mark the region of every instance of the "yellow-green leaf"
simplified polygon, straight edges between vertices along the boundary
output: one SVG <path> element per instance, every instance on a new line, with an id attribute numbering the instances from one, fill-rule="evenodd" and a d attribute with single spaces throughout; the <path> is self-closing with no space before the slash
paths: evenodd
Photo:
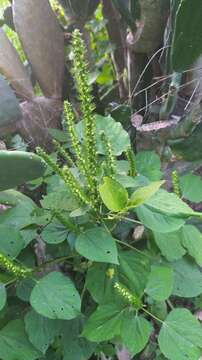
<path id="1" fill-rule="evenodd" d="M 152 182 L 152 183 L 146 186 L 140 188 L 135 191 L 132 195 L 130 201 L 130 205 L 134 206 L 134 207 L 142 205 L 144 203 L 152 197 L 159 189 L 164 182 L 165 181 L 155 181 L 157 182 Z"/>
<path id="2" fill-rule="evenodd" d="M 125 209 L 127 205 L 128 201 L 128 194 L 126 189 L 118 182 L 114 180 L 109 177 L 104 177 L 104 181 L 103 182 L 99 187 L 100 196 L 101 196 L 103 202 L 108 209 L 114 212 L 119 212 Z"/>

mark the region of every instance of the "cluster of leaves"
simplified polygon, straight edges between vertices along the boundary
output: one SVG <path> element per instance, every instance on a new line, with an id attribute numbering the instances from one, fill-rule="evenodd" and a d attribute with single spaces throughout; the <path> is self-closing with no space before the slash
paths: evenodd
<path id="1" fill-rule="evenodd" d="M 140 152 L 135 156 L 130 146 L 129 136 L 122 126 L 109 116 L 94 115 L 93 101 L 88 83 L 88 75 L 83 43 L 77 30 L 73 36 L 73 72 L 81 106 L 82 120 L 74 123 L 74 110 L 67 101 L 64 112 L 68 133 L 56 131 L 51 133 L 62 142 L 55 142 L 56 152 L 50 155 L 38 148 L 39 153 L 49 166 L 44 178 L 29 184 L 32 189 L 42 183 L 46 185 L 46 193 L 37 205 L 28 197 L 14 190 L 0 192 L 0 202 L 8 207 L 0 215 L 0 265 L 2 269 L 0 277 L 0 358 L 4 360 L 60 359 L 82 360 L 93 359 L 93 355 L 115 358 L 117 348 L 125 347 L 132 358 L 143 352 L 149 359 L 198 360 L 202 352 L 202 330 L 199 322 L 193 313 L 200 305 L 202 290 L 201 280 L 202 250 L 202 235 L 200 231 L 201 213 L 193 210 L 182 198 L 198 202 L 202 198 L 200 178 L 190 174 L 180 178 L 173 173 L 173 194 L 160 187 L 167 185 L 162 179 L 160 159 L 154 152 Z"/>

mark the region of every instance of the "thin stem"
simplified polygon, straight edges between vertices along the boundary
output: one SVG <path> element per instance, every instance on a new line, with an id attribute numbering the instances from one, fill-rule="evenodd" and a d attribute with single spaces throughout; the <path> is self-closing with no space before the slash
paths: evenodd
<path id="1" fill-rule="evenodd" d="M 172 303 L 168 298 L 166 301 L 169 306 L 171 309 L 172 311 L 174 309 L 174 305 Z"/>
<path id="2" fill-rule="evenodd" d="M 163 321 L 159 318 L 154 315 L 144 308 L 142 308 L 142 312 L 143 311 L 149 315 L 151 317 L 162 324 L 164 324 L 164 321 Z"/>
<path id="3" fill-rule="evenodd" d="M 145 256 L 146 257 L 150 259 L 152 259 L 152 257 L 147 254 L 146 254 L 142 251 L 129 244 L 117 239 L 115 239 L 116 242 L 129 248 L 134 251 L 135 251 L 140 254 Z"/>
<path id="4" fill-rule="evenodd" d="M 6 283 L 3 284 L 6 286 L 8 286 L 12 284 L 18 280 L 16 277 Z"/>
<path id="5" fill-rule="evenodd" d="M 56 264 L 66 261 L 75 257 L 76 256 L 80 256 L 78 255 L 73 255 L 69 256 L 66 256 L 58 258 L 48 261 L 44 263 L 39 266 L 35 267 L 33 271 L 36 272 L 40 271 L 42 269 L 47 266 Z"/>
<path id="6" fill-rule="evenodd" d="M 123 219 L 124 220 L 135 223 L 141 225 L 143 224 L 140 222 L 140 221 L 132 219 L 125 217 L 121 219 Z"/>

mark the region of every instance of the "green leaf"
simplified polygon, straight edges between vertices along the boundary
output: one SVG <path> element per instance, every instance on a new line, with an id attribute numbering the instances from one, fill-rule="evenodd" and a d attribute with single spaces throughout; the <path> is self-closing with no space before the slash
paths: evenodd
<path id="1" fill-rule="evenodd" d="M 99 192 L 101 196 L 103 202 L 107 208 L 111 211 L 115 212 L 119 212 L 126 208 L 126 206 L 128 202 L 128 195 L 127 191 L 121 184 L 114 180 L 108 177 L 104 177 L 103 182 L 103 183 L 99 185 Z"/>
<path id="2" fill-rule="evenodd" d="M 79 316 L 79 318 L 69 321 L 65 321 L 62 328 L 61 337 L 64 355 L 63 360 L 88 360 L 91 356 L 97 345 L 96 343 L 93 343 L 80 336 L 81 333 L 83 328 L 83 322 L 81 318 Z"/>
<path id="3" fill-rule="evenodd" d="M 49 134 L 56 140 L 60 142 L 62 142 L 66 143 L 67 141 L 67 136 L 66 132 L 63 131 L 58 129 L 53 128 L 49 128 L 47 129 Z"/>
<path id="4" fill-rule="evenodd" d="M 17 297 L 23 301 L 28 302 L 29 302 L 30 296 L 33 289 L 35 285 L 35 281 L 33 279 L 29 278 L 26 278 L 22 280 L 17 282 L 16 289 L 16 293 Z"/>
<path id="5" fill-rule="evenodd" d="M 149 180 L 154 181 L 160 180 L 162 176 L 161 167 L 161 163 L 160 158 L 155 152 L 151 151 L 139 151 L 136 157 L 136 168 L 139 174 L 143 175 L 149 179 Z"/>
<path id="6" fill-rule="evenodd" d="M 28 197 L 16 191 L 12 190 L 10 190 L 0 193 L 0 194 L 4 194 L 4 198 L 6 193 L 9 197 L 10 197 L 11 201 L 15 202 L 14 206 L 12 207 L 0 214 L 0 224 L 13 226 L 17 228 L 17 229 L 21 229 L 33 222 L 32 221 L 32 219 L 31 215 L 33 211 L 36 207 L 35 203 Z"/>
<path id="7" fill-rule="evenodd" d="M 180 2 L 177 13 L 175 17 L 175 26 L 173 39 L 171 49 L 171 59 L 173 66 L 173 70 L 180 72 L 185 70 L 191 65 L 195 62 L 202 53 L 202 46 L 201 42 L 202 34 L 202 27 L 201 18 L 200 14 L 202 13 L 202 3 L 200 0 L 196 0 L 193 2 L 188 0 L 184 0 Z M 190 14 L 192 15 L 191 20 L 190 19 Z"/>
<path id="8" fill-rule="evenodd" d="M 86 287 L 95 301 L 100 304 L 109 302 L 113 302 L 114 294 L 114 283 L 113 279 L 109 278 L 109 276 L 107 276 L 107 272 L 109 268 L 113 268 L 107 264 L 101 263 L 94 263 L 88 270 L 86 278 Z"/>
<path id="9" fill-rule="evenodd" d="M 162 189 L 161 189 L 153 195 L 146 203 L 147 206 L 151 209 L 158 212 L 168 214 L 166 215 L 175 216 L 187 217 L 191 216 L 198 215 L 202 216 L 202 213 L 195 212 L 184 202 L 176 195 L 174 193 L 170 193 Z"/>
<path id="10" fill-rule="evenodd" d="M 120 155 L 130 147 L 130 140 L 127 132 L 125 131 L 120 123 L 115 121 L 111 116 L 108 116 L 104 117 L 100 115 L 96 114 L 96 140 L 97 150 L 99 154 L 105 154 L 105 150 L 103 145 L 102 136 L 103 131 L 106 135 L 111 145 L 113 155 L 119 156 Z M 80 139 L 82 139 L 83 135 L 83 121 L 81 121 L 77 124 L 76 128 Z"/>
<path id="11" fill-rule="evenodd" d="M 7 82 L 1 74 L 0 79 L 0 90 L 1 94 L 0 101 L 0 123 L 1 127 L 4 126 L 9 125 L 16 122 L 17 121 L 21 118 L 21 112 L 20 108 L 19 103 L 15 95 L 15 94 Z"/>
<path id="12" fill-rule="evenodd" d="M 6 288 L 4 284 L 0 283 L 0 312 L 4 307 L 6 303 L 7 297 L 7 295 Z"/>
<path id="13" fill-rule="evenodd" d="M 162 301 L 168 299 L 172 293 L 174 280 L 173 271 L 171 268 L 163 266 L 152 266 L 151 273 L 150 273 L 147 285 L 145 291 L 150 297 L 157 301 Z"/>
<path id="14" fill-rule="evenodd" d="M 202 181 L 200 177 L 192 174 L 190 173 L 180 177 L 180 189 L 182 193 L 182 197 L 192 202 L 199 203 L 202 201 Z"/>
<path id="15" fill-rule="evenodd" d="M 56 320 L 51 320 L 40 315 L 35 312 L 36 311 L 30 310 L 25 316 L 25 327 L 29 340 L 33 345 L 36 349 L 45 354 L 49 346 L 53 343 L 54 339 L 58 334 L 59 336 L 60 324 L 61 326 L 60 321 Z"/>
<path id="16" fill-rule="evenodd" d="M 181 228 L 179 231 L 166 233 L 162 233 L 154 232 L 154 239 L 162 254 L 169 261 L 173 261 L 177 260 L 181 258 L 185 255 L 186 251 L 184 248 L 182 243 L 183 237 Z"/>
<path id="17" fill-rule="evenodd" d="M 124 173 L 114 175 L 114 179 L 120 183 L 124 188 L 134 188 L 144 186 L 149 184 L 150 182 L 147 178 L 141 175 L 138 175 L 134 177 L 131 177 L 126 175 L 128 172 L 128 168 L 125 175 Z M 117 171 L 119 170 L 118 168 Z"/>
<path id="18" fill-rule="evenodd" d="M 23 360 L 34 360 L 39 358 L 40 354 L 33 346 L 29 341 L 25 332 L 24 325 L 22 320 L 15 320 L 8 323 L 0 332 L 0 358 L 4 360 L 14 360 L 18 359 Z"/>
<path id="19" fill-rule="evenodd" d="M 1 191 L 14 188 L 27 182 L 38 178 L 43 176 L 47 166 L 45 162 L 37 155 L 33 153 L 22 151 L 16 151 L 0 150 L 0 168 L 5 170 L 2 172 L 0 172 L 0 189 Z"/>
<path id="20" fill-rule="evenodd" d="M 112 339 L 116 336 L 120 335 L 122 323 L 125 316 L 125 310 L 120 308 L 115 304 L 108 304 L 106 305 L 102 305 L 97 308 L 95 312 L 91 315 L 87 321 L 83 331 L 81 335 L 92 341 L 99 342 L 108 340 Z"/>
<path id="21" fill-rule="evenodd" d="M 48 318 L 53 319 L 61 319 L 70 320 L 79 315 L 81 303 L 80 302 L 80 297 L 74 285 L 70 279 L 62 274 L 58 272 L 52 272 L 47 275 L 38 281 L 36 285 L 32 291 L 30 301 L 32 306 L 36 312 Z"/>
<path id="22" fill-rule="evenodd" d="M 158 212 L 153 209 L 151 209 L 145 204 L 135 209 L 135 213 L 136 212 L 139 219 L 142 223 L 143 225 L 152 230 L 156 232 L 167 233 L 169 233 L 177 230 L 183 226 L 185 222 L 185 219 L 183 218 L 178 217 L 165 214 L 161 213 Z"/>
<path id="23" fill-rule="evenodd" d="M 153 329 L 151 324 L 147 320 L 140 316 L 133 316 L 131 319 L 131 314 L 129 313 L 125 317 L 123 321 L 121 332 L 121 336 L 123 340 L 124 345 L 125 345 L 133 356 L 137 354 L 144 349 L 148 341 Z"/>
<path id="24" fill-rule="evenodd" d="M 78 208 L 78 203 L 75 198 L 70 192 L 67 187 L 68 186 L 59 186 L 57 190 L 57 191 L 50 192 L 48 195 L 44 196 L 42 200 L 40 202 L 43 208 L 48 209 L 55 211 L 61 212 L 62 211 L 72 211 Z"/>
<path id="25" fill-rule="evenodd" d="M 115 240 L 107 231 L 102 228 L 96 227 L 98 228 L 93 228 L 86 231 L 82 233 L 77 237 L 76 242 L 75 248 L 79 254 L 92 261 L 109 263 L 118 264 L 118 256 L 116 244 Z"/>
<path id="26" fill-rule="evenodd" d="M 136 253 L 133 251 L 119 251 L 119 257 L 120 265 L 117 270 L 118 270 L 118 278 L 121 283 L 127 287 L 130 291 L 138 296 L 142 296 L 147 282 L 150 271 L 150 260 L 143 254 Z"/>
<path id="27" fill-rule="evenodd" d="M 165 181 L 155 181 L 157 182 L 152 182 L 152 183 L 146 186 L 140 188 L 135 191 L 132 195 L 130 199 L 130 205 L 139 206 L 146 202 L 148 200 L 158 191 L 160 187 L 164 182 Z"/>
<path id="28" fill-rule="evenodd" d="M 11 228 L 10 226 L 6 225 L 0 225 L 0 253 L 2 253 L 7 256 L 13 259 L 16 258 L 24 247 L 24 242 L 22 237 L 19 231 L 13 227 Z"/>
<path id="29" fill-rule="evenodd" d="M 182 297 L 194 297 L 199 295 L 202 294 L 202 289 L 201 272 L 199 267 L 194 263 L 185 258 L 183 258 L 173 263 L 172 265 L 174 272 L 174 284 L 173 295 L 179 296 Z"/>
<path id="30" fill-rule="evenodd" d="M 159 345 L 162 352 L 168 359 L 173 360 L 198 360 L 201 354 L 202 340 L 202 329 L 200 324 L 195 317 L 191 314 L 189 310 L 182 308 L 180 309 L 175 309 L 171 311 L 163 324 L 158 339 Z"/>
<path id="31" fill-rule="evenodd" d="M 20 231 L 24 241 L 23 247 L 28 245 L 29 242 L 34 238 L 36 233 L 36 229 L 30 228 L 22 229 L 26 226 L 32 224 L 32 212 L 37 208 L 34 202 L 30 198 L 23 194 L 17 191 L 13 190 L 9 190 L 0 192 L 0 203 L 12 206 L 12 207 L 5 211 L 0 214 L 0 224 L 7 225 L 11 228 L 15 228 Z"/>
<path id="32" fill-rule="evenodd" d="M 61 243 L 66 240 L 69 232 L 70 231 L 59 222 L 55 221 L 47 225 L 43 230 L 41 234 L 42 239 L 47 243 L 50 244 L 57 244 Z"/>
<path id="33" fill-rule="evenodd" d="M 185 225 L 182 229 L 183 237 L 182 242 L 184 246 L 187 250 L 189 254 L 193 257 L 199 266 L 202 266 L 202 235 L 200 231 L 194 226 L 190 225 Z"/>
<path id="34" fill-rule="evenodd" d="M 151 305 L 151 313 L 155 316 L 161 320 L 165 320 L 165 319 L 167 316 L 168 312 L 167 305 L 166 301 L 160 302 L 158 302 L 154 301 Z"/>

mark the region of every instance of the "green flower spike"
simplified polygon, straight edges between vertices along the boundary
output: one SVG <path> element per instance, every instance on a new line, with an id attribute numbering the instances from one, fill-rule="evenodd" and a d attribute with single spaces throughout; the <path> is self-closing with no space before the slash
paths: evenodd
<path id="1" fill-rule="evenodd" d="M 129 172 L 129 176 L 132 176 L 133 177 L 137 175 L 136 166 L 135 159 L 135 155 L 131 148 L 129 148 L 126 152 L 125 154 L 129 164 L 130 168 Z"/>
<path id="2" fill-rule="evenodd" d="M 37 152 L 43 159 L 47 164 L 57 175 L 61 177 L 68 186 L 71 191 L 78 201 L 79 203 L 88 205 L 90 202 L 87 198 L 81 187 L 79 183 L 70 170 L 67 165 L 62 168 L 64 169 L 61 169 L 55 161 L 44 151 L 40 148 L 37 148 Z"/>
<path id="3" fill-rule="evenodd" d="M 89 75 L 87 70 L 88 66 L 86 59 L 86 51 L 84 42 L 82 39 L 81 34 L 78 29 L 73 32 L 72 40 L 73 52 L 74 56 L 73 61 L 73 74 L 75 78 L 77 90 L 81 106 L 81 110 L 84 124 L 84 144 L 86 163 L 87 173 L 87 177 L 89 192 L 91 194 L 92 200 L 95 204 L 98 199 L 98 195 L 96 178 L 97 170 L 96 138 L 96 125 L 94 113 L 95 106 L 93 102 L 93 97 L 91 93 L 92 89 L 88 82 Z"/>
<path id="4" fill-rule="evenodd" d="M 59 145 L 61 144 L 55 140 L 53 140 L 53 145 L 54 143 L 55 148 L 57 151 L 67 163 L 69 165 L 72 167 L 74 167 L 74 163 L 71 157 L 63 147 L 64 146 Z"/>
<path id="5" fill-rule="evenodd" d="M 132 306 L 137 310 L 141 309 L 143 305 L 142 304 L 141 300 L 136 296 L 130 293 L 124 286 L 117 282 L 114 285 L 114 287 L 121 296 Z"/>
<path id="6" fill-rule="evenodd" d="M 76 164 L 80 172 L 85 176 L 86 174 L 85 162 L 82 156 L 82 153 L 78 138 L 75 129 L 75 118 L 73 109 L 71 104 L 67 101 L 65 101 L 64 104 L 64 115 L 67 128 L 68 132 L 69 137 L 70 136 L 72 148 L 75 154 L 76 160 Z"/>
<path id="7" fill-rule="evenodd" d="M 4 255 L 2 254 L 0 254 L 0 267 L 7 271 L 8 272 L 12 274 L 18 278 L 25 278 L 31 275 L 32 274 L 32 270 L 28 268 L 21 266 L 17 265 L 12 261 Z"/>
<path id="8" fill-rule="evenodd" d="M 105 151 L 105 158 L 107 174 L 109 176 L 114 174 L 115 172 L 115 159 L 112 152 L 112 148 L 110 143 L 109 140 L 104 132 L 101 135 L 101 139 L 103 143 Z"/>
<path id="9" fill-rule="evenodd" d="M 181 197 L 180 187 L 179 182 L 179 177 L 177 171 L 175 171 L 177 170 L 173 171 L 171 176 L 172 180 L 172 182 L 173 192 L 179 197 Z"/>

